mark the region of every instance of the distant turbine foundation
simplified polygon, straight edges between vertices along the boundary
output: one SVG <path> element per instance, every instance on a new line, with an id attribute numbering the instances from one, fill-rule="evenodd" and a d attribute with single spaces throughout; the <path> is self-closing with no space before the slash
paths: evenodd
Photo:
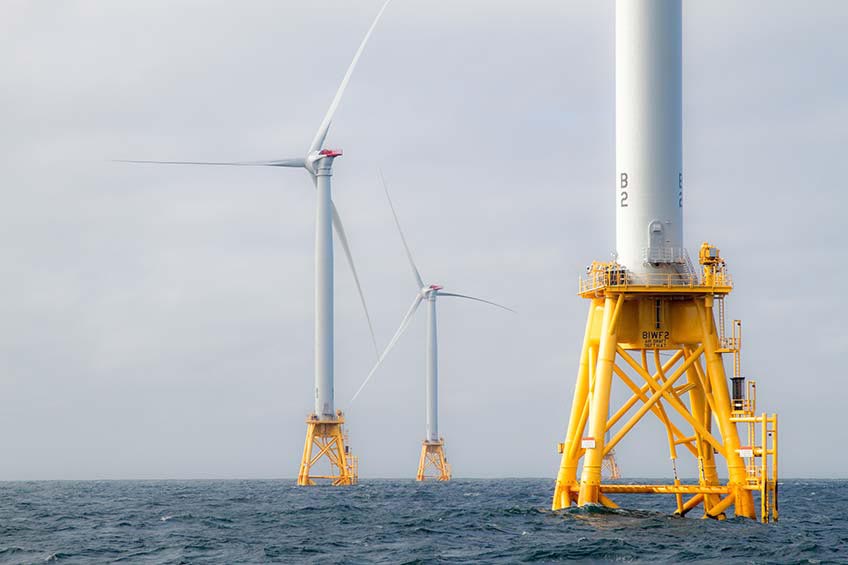
<path id="1" fill-rule="evenodd" d="M 437 441 L 423 440 L 416 480 L 423 481 L 430 479 L 434 479 L 440 481 L 449 481 L 451 478 L 451 470 L 444 449 L 444 439 L 442 438 Z"/>
<path id="2" fill-rule="evenodd" d="M 637 282 L 616 263 L 594 263 L 586 278 L 580 281 L 580 295 L 591 301 L 567 434 L 558 449 L 562 455 L 552 506 L 556 510 L 574 505 L 596 504 L 618 507 L 608 495 L 623 493 L 654 493 L 675 495 L 677 515 L 683 515 L 702 505 L 704 517 L 723 519 L 732 507 L 736 516 L 757 518 L 753 493 L 759 493 L 760 521 L 777 520 L 777 416 L 756 415 L 756 383 L 748 381 L 747 392 L 740 371 L 741 323 L 734 322 L 733 337 L 725 338 L 723 300 L 733 287 L 717 248 L 703 244 L 700 252 L 703 277 L 693 274 L 642 276 Z M 645 415 L 652 412 L 665 427 L 674 478 L 671 485 L 603 484 L 602 462 Z M 676 463 L 679 447 L 696 458 L 699 476 L 697 484 L 682 484 L 678 476 Z M 633 395 L 608 418 L 613 377 L 618 377 Z M 721 355 L 734 355 L 733 391 L 731 395 Z M 729 479 L 725 485 L 720 482 L 716 460 L 724 459 Z M 741 441 L 736 426 L 741 423 L 748 432 L 744 445 Z M 625 416 L 641 401 L 641 406 L 625 421 Z M 664 361 L 660 352 L 674 352 Z M 721 323 L 718 329 L 715 322 L 716 309 Z M 610 440 L 604 438 L 618 424 Z M 684 421 L 683 430 L 673 420 Z M 580 480 L 576 474 L 582 461 Z"/>
<path id="3" fill-rule="evenodd" d="M 343 428 L 344 420 L 342 412 L 338 410 L 335 418 L 319 417 L 313 413 L 306 421 L 307 425 L 307 431 L 303 454 L 297 484 L 301 486 L 311 486 L 316 485 L 318 480 L 324 481 L 336 486 L 357 484 L 358 480 L 358 458 L 350 453 Z M 322 460 L 329 466 L 329 471 L 319 474 L 313 474 L 313 468 L 319 465 Z"/>
<path id="4" fill-rule="evenodd" d="M 620 468 L 617 463 L 614 451 L 610 452 L 604 456 L 602 463 L 602 473 L 608 480 L 617 480 L 621 478 Z"/>
<path id="5" fill-rule="evenodd" d="M 611 480 L 616 480 L 621 479 L 621 473 L 616 458 L 614 448 L 604 455 L 602 462 L 602 477 Z M 610 435 L 608 431 L 605 437 L 605 442 L 608 444 L 610 440 Z"/>

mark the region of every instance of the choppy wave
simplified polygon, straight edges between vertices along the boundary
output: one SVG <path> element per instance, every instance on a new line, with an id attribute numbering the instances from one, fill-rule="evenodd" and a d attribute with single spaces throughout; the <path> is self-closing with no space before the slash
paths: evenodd
<path id="1" fill-rule="evenodd" d="M 448 483 L 416 483 L 412 481 L 373 480 L 348 488 L 293 488 L 292 481 L 194 481 L 40 482 L 0 483 L 0 563 L 193 563 L 281 562 L 286 563 L 542 563 L 573 560 L 588 562 L 688 562 L 805 563 L 848 562 L 848 481 L 785 481 L 781 486 L 781 522 L 769 525 L 733 518 L 725 522 L 672 517 L 674 498 L 640 495 L 619 497 L 624 509 L 590 507 L 551 512 L 552 480 L 455 480 Z"/>

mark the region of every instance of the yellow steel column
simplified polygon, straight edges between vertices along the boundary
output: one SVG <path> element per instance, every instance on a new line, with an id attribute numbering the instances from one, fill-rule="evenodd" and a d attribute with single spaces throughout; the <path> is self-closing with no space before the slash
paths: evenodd
<path id="1" fill-rule="evenodd" d="M 439 472 L 438 481 L 449 481 L 451 478 L 450 466 L 447 461 L 444 448 L 444 440 L 442 439 L 436 449 L 436 470 Z"/>
<path id="2" fill-rule="evenodd" d="M 772 517 L 773 521 L 777 521 L 779 517 L 778 514 L 778 453 L 778 418 L 777 414 L 772 414 L 772 471 Z"/>
<path id="3" fill-rule="evenodd" d="M 711 431 L 711 412 L 706 400 L 706 394 L 696 366 L 700 362 L 695 362 L 687 371 L 688 382 L 696 385 L 689 391 L 690 397 L 690 404 L 693 416 L 709 431 Z M 693 429 L 696 439 L 696 443 L 698 452 L 699 484 L 703 486 L 714 486 L 720 484 L 717 472 L 712 448 L 697 431 Z M 719 502 L 719 495 L 713 494 L 706 494 L 700 498 L 706 501 L 706 507 L 713 506 Z M 687 355 L 691 355 L 691 348 L 687 348 Z"/>
<path id="4" fill-rule="evenodd" d="M 416 477 L 416 481 L 424 481 L 425 468 L 427 459 L 427 454 L 428 448 L 426 440 L 422 443 L 422 447 L 420 455 L 418 469 Z"/>
<path id="5" fill-rule="evenodd" d="M 352 485 L 354 482 L 351 472 L 350 466 L 348 465 L 344 439 L 341 425 L 333 426 L 332 435 L 335 442 L 335 448 L 338 458 L 339 478 L 333 483 L 337 485 Z"/>
<path id="6" fill-rule="evenodd" d="M 450 466 L 445 455 L 444 446 L 440 446 L 439 452 L 440 458 L 440 465 L 439 470 L 440 472 L 439 481 L 449 481 L 451 478 L 451 473 Z"/>
<path id="7" fill-rule="evenodd" d="M 302 458 L 297 483 L 300 486 L 309 486 L 313 484 L 309 477 L 310 464 L 311 458 L 312 448 L 314 441 L 315 423 L 308 421 L 307 424 L 307 430 Z"/>
<path id="8" fill-rule="evenodd" d="M 765 523 L 768 522 L 768 511 L 769 505 L 768 501 L 770 494 L 768 486 L 769 479 L 768 474 L 768 455 L 767 432 L 768 425 L 766 415 L 764 412 L 761 417 L 761 437 L 760 441 L 761 451 L 760 485 L 761 493 L 760 497 L 761 507 L 761 521 Z"/>
<path id="9" fill-rule="evenodd" d="M 713 316 L 713 296 L 706 296 L 703 303 L 696 301 L 703 335 L 704 354 L 707 365 L 706 369 L 713 395 L 724 448 L 724 456 L 728 467 L 729 485 L 734 487 L 735 496 L 733 501 L 736 515 L 756 519 L 752 493 L 744 489 L 746 482 L 746 471 L 744 463 L 738 451 L 740 444 L 736 425 L 731 420 L 731 403 L 723 361 L 720 353 L 715 350 L 719 349 L 715 323 Z M 710 515 L 716 516 L 716 512 L 711 510 Z M 724 508 L 724 502 L 718 506 Z"/>
<path id="10" fill-rule="evenodd" d="M 578 458 L 574 453 L 572 446 L 575 442 L 579 445 L 585 424 L 580 425 L 583 409 L 586 404 L 589 388 L 589 370 L 590 358 L 589 351 L 591 343 L 593 322 L 596 310 L 603 307 L 603 299 L 595 299 L 591 301 L 587 319 L 577 378 L 565 442 L 559 446 L 562 451 L 561 463 L 557 477 L 552 507 L 553 510 L 570 507 L 571 502 L 570 487 L 577 484 L 576 477 Z"/>
<path id="11" fill-rule="evenodd" d="M 599 349 L 594 381 L 591 393 L 591 400 L 589 416 L 589 434 L 594 444 L 587 446 L 584 459 L 578 502 L 581 506 L 588 503 L 599 503 L 601 499 L 600 487 L 606 425 L 609 408 L 610 391 L 614 364 L 616 355 L 617 338 L 616 325 L 624 298 L 623 293 L 616 299 L 609 297 L 605 298 L 603 321 L 601 328 Z"/>
<path id="12" fill-rule="evenodd" d="M 712 432 L 713 412 L 710 405 L 714 404 L 710 382 L 699 361 L 693 365 L 701 384 L 704 398 L 706 401 L 704 408 L 703 421 L 703 425 L 708 432 Z M 719 485 L 720 483 L 717 470 L 714 451 L 705 440 L 703 441 L 702 454 L 704 465 L 704 475 L 709 485 Z M 719 502 L 719 496 L 712 494 L 706 494 L 705 499 L 707 506 L 711 506 Z"/>

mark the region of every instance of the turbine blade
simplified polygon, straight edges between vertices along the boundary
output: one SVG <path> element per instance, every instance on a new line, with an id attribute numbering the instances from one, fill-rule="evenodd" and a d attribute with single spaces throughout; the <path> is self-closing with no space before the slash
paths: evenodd
<path id="1" fill-rule="evenodd" d="M 379 176 L 381 181 L 388 201 L 406 253 L 412 271 L 419 289 L 423 288 L 424 286 L 420 273 L 415 264 L 409 247 L 403 232 L 397 215 L 391 199 L 389 193 L 386 181 L 381 170 L 378 169 Z"/>
<path id="2" fill-rule="evenodd" d="M 381 355 L 379 357 L 376 364 L 371 370 L 352 398 L 350 403 L 352 404 L 368 383 L 390 351 L 394 347 L 408 327 L 423 299 L 422 294 L 417 294 L 413 303 L 405 315 L 399 327 Z"/>
<path id="3" fill-rule="evenodd" d="M 359 296 L 367 321 L 375 353 L 375 357 L 379 355 L 379 349 L 377 344 L 372 322 L 354 262 L 347 237 L 337 209 L 334 202 L 332 205 L 333 223 L 336 234 L 342 246 L 346 258 L 354 279 Z"/>
<path id="4" fill-rule="evenodd" d="M 379 11 L 356 52 L 350 65 L 347 70 L 331 104 L 321 124 L 309 149 L 308 154 L 322 149 L 335 112 L 338 106 L 352 74 L 365 47 L 372 33 L 386 8 L 391 0 L 386 0 L 382 7 Z"/>
<path id="5" fill-rule="evenodd" d="M 482 299 L 471 296 L 453 293 L 438 291 L 438 296 L 445 296 L 463 298 L 481 302 L 488 304 L 507 310 L 511 312 L 516 313 L 516 311 L 510 308 L 497 303 Z"/>
<path id="6" fill-rule="evenodd" d="M 305 167 L 305 159 L 301 158 L 295 158 L 293 159 L 287 159 L 260 161 L 226 162 L 206 162 L 184 161 L 135 160 L 113 160 L 113 162 L 151 164 L 193 165 L 230 166 L 259 166 L 282 167 L 296 167 L 300 168 Z"/>

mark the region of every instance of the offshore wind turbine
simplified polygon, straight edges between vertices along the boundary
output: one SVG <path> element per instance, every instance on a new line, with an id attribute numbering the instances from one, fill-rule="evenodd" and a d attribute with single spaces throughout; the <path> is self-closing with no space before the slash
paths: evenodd
<path id="1" fill-rule="evenodd" d="M 720 249 L 704 241 L 699 250 L 700 274 L 692 264 L 683 240 L 683 0 L 615 0 L 615 72 L 616 172 L 615 178 L 616 254 L 613 261 L 594 261 L 578 285 L 578 294 L 590 302 L 565 440 L 556 447 L 561 456 L 551 509 L 594 504 L 617 507 L 611 496 L 632 493 L 674 495 L 677 515 L 683 516 L 700 506 L 704 517 L 725 519 L 731 507 L 736 517 L 757 517 L 753 493 L 758 491 L 761 521 L 778 519 L 778 416 L 758 412 L 754 384 L 741 374 L 741 322 L 735 322 L 732 337 L 724 334 L 725 298 L 734 288 Z M 602 476 L 603 461 L 643 418 L 652 414 L 664 425 L 671 465 L 672 484 L 618 484 L 605 482 Z M 682 484 L 677 471 L 677 456 L 688 457 L 698 472 L 698 484 Z M 612 404 L 613 385 L 624 387 L 633 393 L 620 407 Z M 729 389 L 723 356 L 727 354 L 734 356 Z M 717 207 L 712 205 L 698 210 L 712 215 Z"/>
<path id="2" fill-rule="evenodd" d="M 426 471 L 428 467 L 433 467 L 437 474 L 433 476 L 441 481 L 451 480 L 451 470 L 444 452 L 444 439 L 438 433 L 438 356 L 436 302 L 439 297 L 452 297 L 466 299 L 484 303 L 513 312 L 510 308 L 490 301 L 466 295 L 447 292 L 439 284 L 425 284 L 415 263 L 404 235 L 385 180 L 380 171 L 380 178 L 411 269 L 416 287 L 416 294 L 412 304 L 402 320 L 399 327 L 372 369 L 352 398 L 351 403 L 356 399 L 409 326 L 421 303 L 427 301 L 426 384 L 425 438 L 422 445 L 416 480 L 422 481 L 428 478 Z"/>
<path id="3" fill-rule="evenodd" d="M 307 434 L 298 477 L 298 485 L 314 485 L 316 479 L 328 479 L 335 485 L 348 485 L 356 483 L 358 478 L 358 460 L 350 455 L 349 448 L 345 445 L 344 418 L 341 410 L 336 410 L 334 402 L 334 299 L 333 231 L 338 237 L 355 281 L 360 300 L 364 309 L 376 355 L 378 351 L 373 328 L 341 218 L 332 200 L 331 181 L 334 160 L 343 154 L 341 150 L 325 148 L 325 141 L 335 113 L 362 53 L 377 24 L 391 0 L 386 0 L 377 14 L 359 46 L 312 141 L 303 157 L 258 161 L 217 162 L 183 161 L 121 160 L 119 162 L 188 165 L 284 167 L 305 169 L 309 174 L 317 190 L 315 236 L 315 300 L 314 309 L 315 331 L 314 356 L 314 376 L 315 386 L 314 411 L 307 419 Z M 331 470 L 329 475 L 312 475 L 311 468 L 324 458 L 328 460 Z M 313 447 L 319 450 L 313 458 Z"/>

